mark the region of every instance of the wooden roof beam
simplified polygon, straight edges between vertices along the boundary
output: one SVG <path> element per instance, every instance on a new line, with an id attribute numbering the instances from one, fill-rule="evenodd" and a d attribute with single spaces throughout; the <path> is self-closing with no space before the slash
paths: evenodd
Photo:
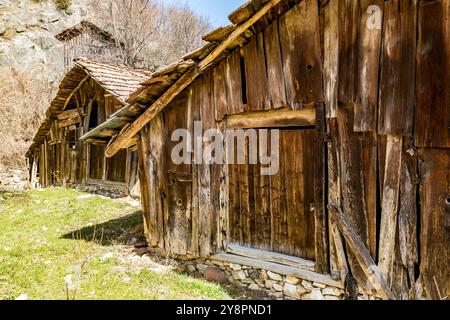
<path id="1" fill-rule="evenodd" d="M 89 78 L 89 75 L 86 75 L 80 82 L 77 86 L 70 94 L 67 98 L 61 110 L 64 111 L 69 103 L 71 99 L 74 95 L 83 85 Z"/>
<path id="2" fill-rule="evenodd" d="M 107 157 L 112 157 L 121 149 L 126 146 L 127 142 L 131 139 L 150 121 L 161 111 L 181 92 L 187 87 L 194 82 L 197 77 L 205 70 L 209 67 L 211 63 L 221 55 L 228 47 L 232 43 L 243 34 L 246 30 L 263 17 L 274 7 L 284 0 L 270 0 L 263 7 L 246 21 L 240 25 L 221 43 L 204 59 L 196 66 L 191 66 L 187 72 L 173 85 L 128 128 L 117 137 L 107 148 L 105 153 Z"/>

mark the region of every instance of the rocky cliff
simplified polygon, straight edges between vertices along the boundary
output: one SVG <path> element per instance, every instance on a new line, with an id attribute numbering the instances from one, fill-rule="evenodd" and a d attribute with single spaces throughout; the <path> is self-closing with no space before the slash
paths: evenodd
<path id="1" fill-rule="evenodd" d="M 71 1 L 37 0 L 0 0 L 0 68 L 12 68 L 18 71 L 25 70 L 34 74 L 45 74 L 50 76 L 54 82 L 59 79 L 63 71 L 63 46 L 54 36 L 64 30 L 78 23 L 83 19 L 88 19 L 88 6 L 86 1 L 75 0 Z"/>

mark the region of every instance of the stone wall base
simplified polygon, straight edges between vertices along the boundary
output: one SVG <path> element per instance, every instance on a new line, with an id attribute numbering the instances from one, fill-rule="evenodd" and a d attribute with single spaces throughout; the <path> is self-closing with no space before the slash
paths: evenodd
<path id="1" fill-rule="evenodd" d="M 220 280 L 226 277 L 229 282 L 241 287 L 245 287 L 250 290 L 265 290 L 273 299 L 288 300 L 344 300 L 344 289 L 329 286 L 324 284 L 309 281 L 290 276 L 281 275 L 270 271 L 259 269 L 255 269 L 247 266 L 206 259 L 199 259 L 187 263 L 187 269 L 189 273 L 203 275 L 207 280 L 221 282 Z M 371 294 L 360 294 L 357 300 L 376 300 L 377 298 Z"/>

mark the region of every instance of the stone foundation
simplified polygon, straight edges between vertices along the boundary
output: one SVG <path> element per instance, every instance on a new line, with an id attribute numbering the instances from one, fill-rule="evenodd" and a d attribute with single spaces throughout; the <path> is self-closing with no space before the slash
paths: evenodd
<path id="1" fill-rule="evenodd" d="M 206 259 L 189 262 L 186 267 L 189 273 L 203 275 L 207 280 L 221 282 L 220 279 L 226 278 L 232 283 L 241 287 L 246 287 L 250 290 L 265 290 L 272 298 L 283 300 L 344 300 L 344 291 L 343 289 L 301 279 L 295 277 L 278 274 L 270 271 L 252 268 L 247 266 Z M 375 296 L 367 294 L 360 294 L 357 300 L 376 300 Z"/>

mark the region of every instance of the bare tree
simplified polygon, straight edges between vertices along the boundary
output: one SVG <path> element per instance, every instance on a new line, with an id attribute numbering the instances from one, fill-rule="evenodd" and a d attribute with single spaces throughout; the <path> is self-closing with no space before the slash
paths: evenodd
<path id="1" fill-rule="evenodd" d="M 157 0 L 107 0 L 98 2 L 93 0 L 92 6 L 94 11 L 94 19 L 115 37 L 120 61 L 130 66 L 153 70 L 170 63 L 178 59 L 185 54 L 199 47 L 202 43 L 201 36 L 210 29 L 210 24 L 208 19 L 197 14 L 190 9 L 185 2 L 178 5 L 164 5 Z"/>
<path id="2" fill-rule="evenodd" d="M 156 0 L 107 0 L 105 1 L 93 1 L 92 5 L 96 19 L 100 20 L 101 24 L 113 35 L 116 41 L 118 54 L 124 63 L 133 67 L 137 67 L 141 65 L 142 60 L 140 55 L 146 46 L 149 39 L 157 34 L 162 24 L 162 6 Z"/>

